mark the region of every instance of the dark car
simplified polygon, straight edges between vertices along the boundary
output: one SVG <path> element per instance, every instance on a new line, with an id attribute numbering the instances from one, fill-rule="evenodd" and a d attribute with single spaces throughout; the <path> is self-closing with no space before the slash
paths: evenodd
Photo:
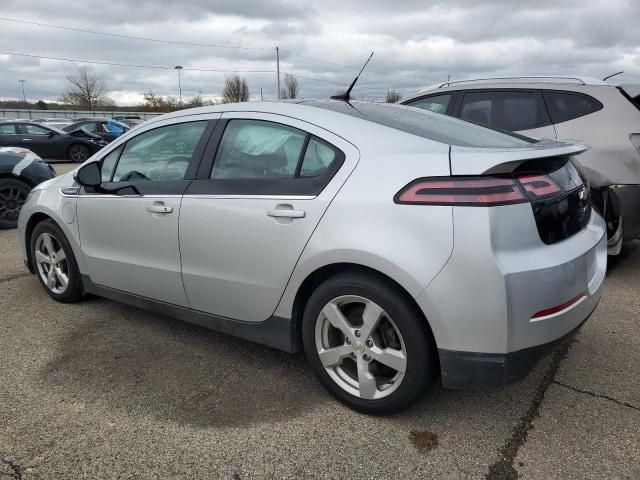
<path id="1" fill-rule="evenodd" d="M 114 140 L 119 136 L 127 132 L 130 128 L 129 126 L 115 120 L 109 119 L 97 119 L 82 119 L 63 128 L 64 131 L 69 132 L 79 129 L 95 134 L 99 136 L 106 141 L 110 142 Z"/>
<path id="2" fill-rule="evenodd" d="M 22 148 L 0 148 L 0 229 L 16 228 L 20 209 L 25 201 L 30 190 L 37 185 L 56 176 L 53 167 L 43 162 L 39 157 L 29 150 Z"/>
<path id="3" fill-rule="evenodd" d="M 68 132 L 51 127 L 29 122 L 2 122 L 0 126 L 0 147 L 21 147 L 29 149 L 37 155 L 44 158 L 67 159 L 77 162 L 82 162 L 102 148 L 106 143 L 96 136 L 86 134 L 86 132 Z"/>

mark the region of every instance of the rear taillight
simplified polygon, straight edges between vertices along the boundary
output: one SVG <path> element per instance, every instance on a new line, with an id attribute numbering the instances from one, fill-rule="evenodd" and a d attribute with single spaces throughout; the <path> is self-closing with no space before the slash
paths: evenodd
<path id="1" fill-rule="evenodd" d="M 517 180 L 521 184 L 530 200 L 538 200 L 555 196 L 563 192 L 559 185 L 549 176 L 541 174 L 525 174 L 517 176 Z"/>
<path id="2" fill-rule="evenodd" d="M 481 206 L 490 206 L 523 203 L 528 201 L 515 179 L 483 176 L 481 177 L 437 177 L 417 179 L 409 184 L 394 196 L 394 201 L 399 204 L 438 205 Z"/>
<path id="3" fill-rule="evenodd" d="M 565 192 L 550 176 L 542 174 L 518 174 L 515 178 L 482 176 L 474 177 L 440 177 L 420 178 L 410 183 L 395 195 L 394 202 L 401 204 L 439 205 L 480 206 L 492 206 L 522 203 L 529 201 L 537 201 L 551 198 Z"/>

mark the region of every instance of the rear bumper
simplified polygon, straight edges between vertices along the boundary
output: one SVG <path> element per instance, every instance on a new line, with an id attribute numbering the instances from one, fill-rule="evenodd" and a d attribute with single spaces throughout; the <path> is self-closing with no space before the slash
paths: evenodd
<path id="1" fill-rule="evenodd" d="M 560 344 L 572 336 L 591 316 L 592 311 L 576 328 L 565 335 L 551 342 L 531 347 L 515 352 L 504 354 L 494 354 L 446 350 L 439 350 L 441 369 L 442 383 L 445 388 L 456 389 L 470 389 L 482 387 L 494 387 L 514 383 L 524 378 L 536 365 L 540 360 L 550 353 Z"/>
<path id="2" fill-rule="evenodd" d="M 517 380 L 529 371 L 552 345 L 580 326 L 596 307 L 602 294 L 606 274 L 607 254 L 606 228 L 603 219 L 594 211 L 586 228 L 566 240 L 550 245 L 543 244 L 538 236 L 530 205 L 484 209 L 454 208 L 454 249 L 450 261 L 416 299 L 431 327 L 440 355 L 443 386 L 456 388 L 503 384 Z"/>

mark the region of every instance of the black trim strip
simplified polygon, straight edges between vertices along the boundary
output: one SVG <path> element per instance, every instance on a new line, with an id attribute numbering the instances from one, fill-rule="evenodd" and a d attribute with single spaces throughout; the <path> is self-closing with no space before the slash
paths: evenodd
<path id="1" fill-rule="evenodd" d="M 295 353 L 301 349 L 296 335 L 294 322 L 286 318 L 273 316 L 261 322 L 248 322 L 226 318 L 144 297 L 108 287 L 101 286 L 92 282 L 89 276 L 82 274 L 82 280 L 85 292 L 167 316 L 198 325 L 217 331 L 290 353 Z"/>

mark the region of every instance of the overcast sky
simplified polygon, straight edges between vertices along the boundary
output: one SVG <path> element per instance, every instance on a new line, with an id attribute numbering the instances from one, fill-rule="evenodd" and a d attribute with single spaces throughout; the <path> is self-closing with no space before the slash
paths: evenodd
<path id="1" fill-rule="evenodd" d="M 69 8 L 69 2 L 53 0 L 1 0 L 0 17 L 120 34 L 175 41 L 246 47 L 246 49 L 178 45 L 96 35 L 0 20 L 0 98 L 21 97 L 19 79 L 24 79 L 28 99 L 57 100 L 66 86 L 65 77 L 77 70 L 77 63 L 7 55 L 11 53 L 151 66 L 183 66 L 182 88 L 185 101 L 200 91 L 207 99 L 220 96 L 225 73 L 188 70 L 197 69 L 236 71 L 248 80 L 252 99 L 259 98 L 261 87 L 266 99 L 276 96 L 275 56 L 275 46 L 280 46 L 281 70 L 299 76 L 302 98 L 327 97 L 349 83 L 372 50 L 376 53 L 355 90 L 355 97 L 370 100 L 383 98 L 388 88 L 397 89 L 404 95 L 441 80 L 516 74 L 563 74 L 602 77 L 624 69 L 625 74 L 615 78 L 622 83 L 640 82 L 640 0 L 543 0 L 520 2 L 516 0 L 456 0 L 440 1 L 326 0 L 186 0 L 182 2 L 155 0 L 85 0 Z M 105 80 L 111 96 L 119 105 L 136 105 L 145 92 L 150 91 L 164 95 L 179 95 L 176 70 L 90 65 L 91 69 Z M 264 70 L 268 73 L 251 73 L 246 70 Z"/>

